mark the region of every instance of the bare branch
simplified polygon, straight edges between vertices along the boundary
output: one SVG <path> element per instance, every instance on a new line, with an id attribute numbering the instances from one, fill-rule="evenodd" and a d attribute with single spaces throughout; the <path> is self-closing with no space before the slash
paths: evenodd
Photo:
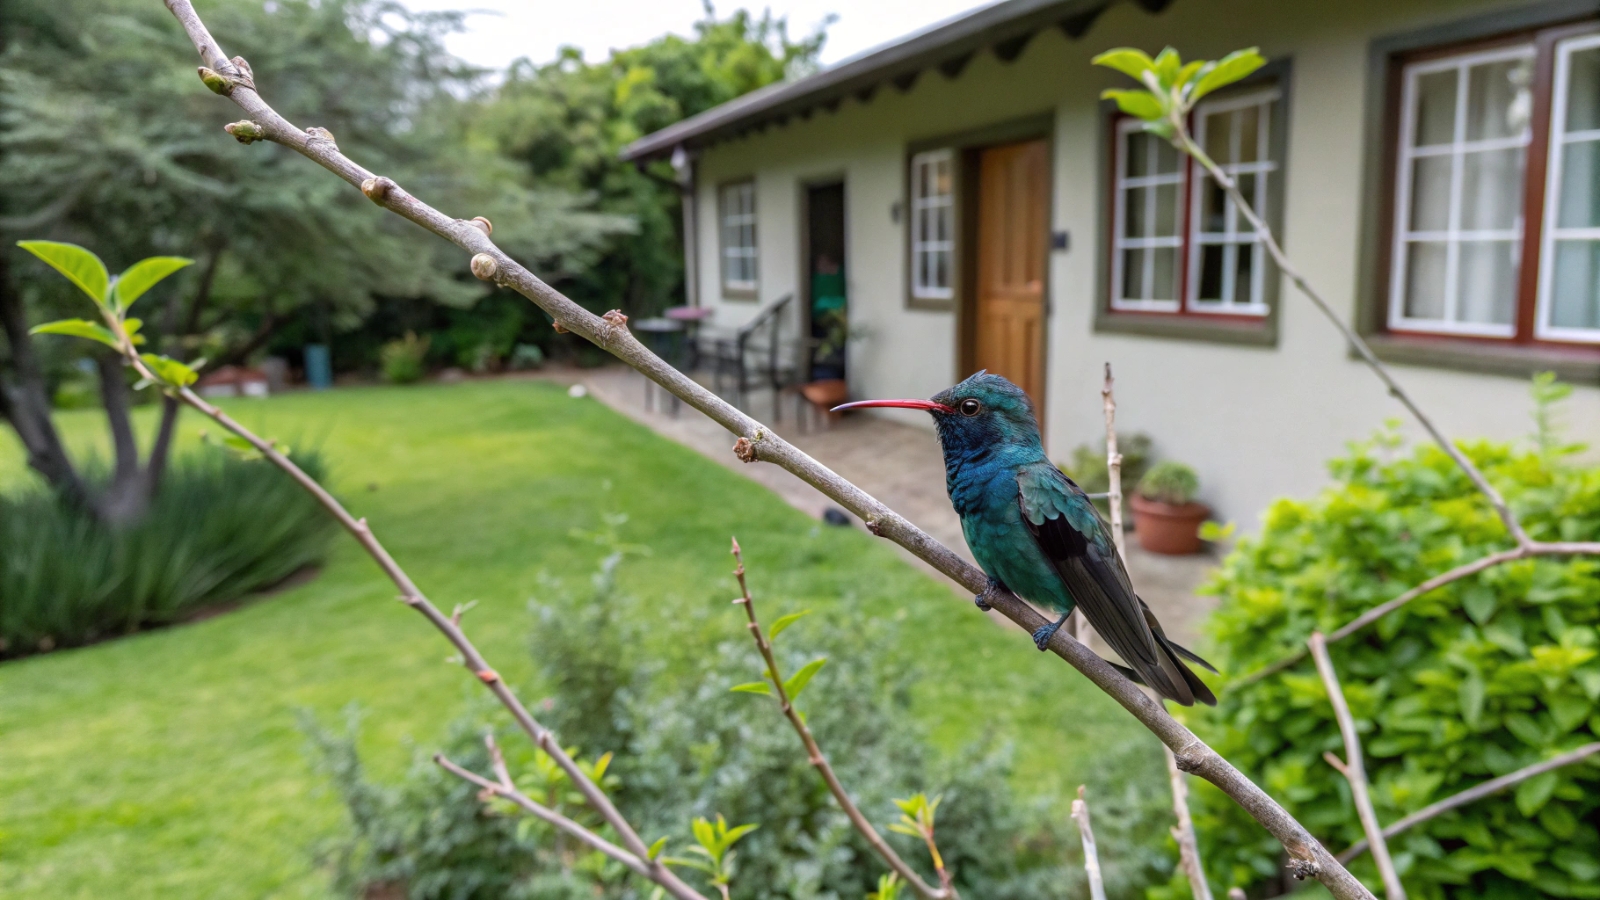
<path id="1" fill-rule="evenodd" d="M 1389 900 L 1405 900 L 1406 894 L 1394 867 L 1370 798 L 1360 742 L 1353 719 L 1328 652 L 1325 639 L 1321 633 L 1313 633 L 1308 643 L 1333 708 L 1345 745 L 1346 757 L 1341 766 L 1333 759 L 1329 759 L 1348 781 L 1356 808 L 1369 842 Z"/>
<path id="2" fill-rule="evenodd" d="M 1092 828 L 1089 808 L 1084 798 L 1085 787 L 1080 785 L 1077 798 L 1071 802 L 1071 815 L 1079 827 L 1084 853 L 1084 863 L 1090 889 L 1091 900 L 1106 900 L 1106 896 L 1096 843 Z"/>
<path id="3" fill-rule="evenodd" d="M 1326 301 L 1306 280 L 1279 245 L 1274 234 L 1239 190 L 1234 180 L 1215 163 L 1192 139 L 1182 118 L 1175 115 L 1171 118 L 1176 124 L 1174 139 L 1184 151 L 1201 164 L 1223 189 L 1239 211 L 1250 223 L 1278 267 L 1342 334 L 1351 347 L 1385 385 L 1389 393 L 1405 407 L 1447 455 L 1457 464 L 1492 505 L 1508 532 L 1520 547 L 1533 543 L 1503 498 L 1482 473 L 1439 429 L 1378 359 L 1367 343 Z"/>
<path id="4" fill-rule="evenodd" d="M 889 867 L 911 886 L 916 893 L 929 900 L 941 900 L 958 897 L 943 866 L 937 865 L 942 887 L 936 888 L 929 884 L 901 858 L 848 795 L 806 723 L 794 706 L 788 694 L 771 645 L 760 624 L 747 583 L 741 548 L 734 538 L 731 551 L 737 563 L 734 573 L 740 586 L 741 597 L 735 601 L 743 606 L 747 615 L 748 629 L 764 661 L 774 695 L 783 714 L 802 741 L 810 763 L 817 771 L 855 828 Z"/>
<path id="5" fill-rule="evenodd" d="M 445 770 L 483 789 L 484 794 L 498 796 L 515 804 L 533 816 L 554 826 L 590 848 L 620 862 L 631 871 L 658 884 L 677 900 L 706 900 L 706 898 L 675 877 L 670 884 L 657 879 L 653 873 L 655 868 L 665 868 L 659 864 L 643 859 L 611 843 L 575 821 L 536 802 L 517 789 L 503 773 L 504 768 L 503 759 L 496 764 L 498 781 L 492 781 L 460 766 L 441 754 L 435 754 L 432 759 Z"/>
<path id="6" fill-rule="evenodd" d="M 1430 805 L 1393 823 L 1382 831 L 1383 838 L 1391 839 L 1420 824 L 1452 810 L 1502 792 L 1538 775 L 1574 764 L 1600 752 L 1600 742 L 1595 742 L 1475 786 Z M 1340 861 L 1346 863 L 1358 857 L 1368 849 L 1368 840 L 1360 840 L 1339 855 Z"/>
<path id="7" fill-rule="evenodd" d="M 1196 834 L 1188 804 L 1188 792 L 1184 773 L 1178 768 L 1176 760 L 1170 749 L 1164 748 L 1177 823 L 1171 830 L 1180 852 L 1180 864 L 1191 886 L 1192 893 L 1195 900 L 1213 900 L 1201 861 Z"/>
<path id="8" fill-rule="evenodd" d="M 324 130 L 300 131 L 262 101 L 245 68 L 226 58 L 187 0 L 163 0 L 185 30 L 208 67 L 235 80 L 227 95 L 255 120 L 247 133 L 288 146 L 357 187 L 379 204 L 476 255 L 474 271 L 529 298 L 561 326 L 604 348 L 739 437 L 749 461 L 762 460 L 786 469 L 868 523 L 874 534 L 896 542 L 974 594 L 985 594 L 990 606 L 1031 634 L 1048 621 L 1023 600 L 1006 591 L 990 591 L 989 579 L 978 569 L 852 483 L 844 479 L 651 353 L 626 330 L 626 317 L 617 312 L 596 318 L 502 252 L 476 223 L 450 218 L 344 157 Z M 1285 809 L 1112 667 L 1071 636 L 1059 632 L 1047 646 L 1123 706 L 1175 753 L 1180 768 L 1207 779 L 1236 801 L 1286 847 L 1291 873 L 1297 878 L 1316 878 L 1340 900 L 1372 896 Z M 618 829 L 631 852 L 638 838 Z"/>

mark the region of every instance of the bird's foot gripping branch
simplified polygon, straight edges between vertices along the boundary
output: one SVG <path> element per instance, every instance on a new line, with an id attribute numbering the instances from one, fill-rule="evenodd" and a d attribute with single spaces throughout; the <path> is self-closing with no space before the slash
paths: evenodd
<path id="1" fill-rule="evenodd" d="M 475 273 L 522 294 L 552 316 L 558 326 L 594 342 L 758 449 L 758 458 L 788 470 L 864 520 L 876 523 L 874 533 L 898 543 L 976 595 L 989 587 L 989 580 L 982 572 L 878 501 L 648 351 L 620 322 L 608 322 L 584 310 L 499 249 L 482 223 L 447 216 L 343 155 L 321 129 L 301 129 L 280 116 L 256 90 L 244 62 L 227 57 L 188 0 L 164 0 L 200 55 L 203 66 L 232 82 L 225 96 L 245 112 L 250 140 L 268 140 L 290 148 L 329 170 L 378 204 L 473 254 Z M 1047 646 L 1122 705 L 1174 752 L 1182 767 L 1214 783 L 1282 842 L 1288 853 L 1290 870 L 1298 877 L 1319 879 L 1340 900 L 1372 897 L 1286 810 L 1111 666 L 1063 631 L 1054 636 Z M 472 647 L 457 627 L 430 605 L 367 530 L 329 497 L 324 501 L 402 589 L 402 595 L 460 648 Z M 649 850 L 598 788 L 587 782 L 568 759 L 585 796 L 618 832 L 623 849 L 647 864 L 659 885 L 677 878 L 650 857 Z M 535 742 L 562 762 L 560 749 L 497 678 L 486 682 Z M 1031 634 L 1047 622 L 1039 613 L 1012 593 L 998 591 L 987 596 L 992 608 Z M 179 396 L 242 436 L 248 433 L 183 387 Z M 269 460 L 293 473 L 293 464 L 279 454 L 263 452 Z M 667 888 L 675 896 L 697 896 L 685 885 L 683 893 Z M 482 663 L 474 649 L 462 658 Z M 302 482 L 308 490 L 321 491 L 313 483 Z"/>

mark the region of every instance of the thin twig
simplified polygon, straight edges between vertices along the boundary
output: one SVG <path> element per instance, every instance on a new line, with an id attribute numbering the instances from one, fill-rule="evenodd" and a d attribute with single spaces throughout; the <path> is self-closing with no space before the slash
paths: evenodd
<path id="1" fill-rule="evenodd" d="M 1440 447 L 1463 471 L 1492 505 L 1511 536 L 1520 547 L 1533 542 L 1503 498 L 1471 460 L 1443 434 L 1376 356 L 1367 343 L 1326 301 L 1309 283 L 1290 260 L 1277 241 L 1274 234 L 1239 190 L 1234 180 L 1215 163 L 1191 138 L 1182 117 L 1175 115 L 1170 118 L 1175 124 L 1174 136 L 1184 151 L 1201 164 L 1223 189 L 1239 211 L 1250 223 L 1278 267 L 1341 333 L 1352 348 L 1384 384 L 1391 395 L 1401 402 Z"/>
<path id="2" fill-rule="evenodd" d="M 1356 808 L 1369 843 L 1389 900 L 1405 900 L 1406 895 L 1393 864 L 1370 798 L 1359 736 L 1322 634 L 1314 632 L 1308 643 L 1333 708 L 1343 739 L 1346 755 L 1340 766 L 1336 757 L 1329 759 L 1348 781 Z"/>
<path id="3" fill-rule="evenodd" d="M 742 594 L 735 602 L 743 606 L 747 616 L 747 627 L 763 659 L 781 711 L 803 743 L 810 763 L 817 771 L 855 828 L 891 869 L 910 885 L 915 892 L 929 900 L 942 900 L 958 897 L 950 882 L 950 877 L 942 865 L 937 865 L 942 887 L 936 888 L 929 884 L 899 856 L 850 797 L 839 780 L 804 719 L 795 707 L 787 693 L 772 647 L 760 624 L 748 585 L 740 544 L 733 538 L 731 551 L 737 563 L 734 573 Z"/>
<path id="4" fill-rule="evenodd" d="M 1391 839 L 1418 825 L 1449 811 L 1507 790 L 1533 777 L 1574 764 L 1600 752 L 1600 742 L 1595 742 L 1475 786 L 1430 805 L 1393 823 L 1381 831 L 1384 839 Z M 1346 863 L 1356 858 L 1368 849 L 1368 841 L 1363 838 L 1339 855 L 1340 861 Z"/>
<path id="5" fill-rule="evenodd" d="M 358 188 L 376 203 L 473 253 L 473 271 L 481 277 L 521 293 L 553 317 L 562 328 L 582 336 L 611 353 L 741 438 L 734 446 L 741 460 L 770 462 L 784 468 L 865 521 L 874 534 L 896 542 L 975 595 L 985 593 L 987 604 L 1030 634 L 1047 623 L 1042 615 L 1011 592 L 994 590 L 983 572 L 878 501 L 657 357 L 630 334 L 620 312 L 597 317 L 561 294 L 500 250 L 479 223 L 451 218 L 346 158 L 321 128 L 314 135 L 296 128 L 264 102 L 243 70 L 224 55 L 188 0 L 165 0 L 208 67 L 235 80 L 227 95 L 248 114 L 254 128 L 242 130 L 293 149 Z M 1121 705 L 1177 754 L 1179 767 L 1209 780 L 1242 807 L 1284 845 L 1293 877 L 1318 879 L 1340 900 L 1372 896 L 1285 809 L 1106 662 L 1069 635 L 1058 633 L 1048 647 Z"/>
<path id="6" fill-rule="evenodd" d="M 1456 581 L 1501 564 L 1531 557 L 1567 555 L 1600 555 L 1600 543 L 1559 542 L 1534 542 L 1528 545 L 1488 555 L 1435 576 L 1388 601 L 1373 607 L 1327 635 L 1326 642 L 1332 643 L 1342 640 L 1420 597 Z M 1301 649 L 1238 679 L 1235 686 L 1249 685 L 1293 666 L 1307 657 L 1307 650 Z"/>
<path id="7" fill-rule="evenodd" d="M 1080 785 L 1077 798 L 1071 802 L 1071 816 L 1076 822 L 1080 832 L 1084 854 L 1084 863 L 1090 890 L 1091 900 L 1106 900 L 1106 896 L 1096 843 L 1092 828 L 1089 808 L 1084 797 L 1085 787 Z"/>
<path id="8" fill-rule="evenodd" d="M 1172 836 L 1178 845 L 1180 854 L 1180 864 L 1191 886 L 1192 894 L 1195 900 L 1212 900 L 1212 894 L 1205 876 L 1198 847 L 1197 837 L 1188 803 L 1186 776 L 1178 767 L 1175 758 L 1170 749 L 1164 748 L 1175 815 L 1177 823 L 1171 830 Z"/>

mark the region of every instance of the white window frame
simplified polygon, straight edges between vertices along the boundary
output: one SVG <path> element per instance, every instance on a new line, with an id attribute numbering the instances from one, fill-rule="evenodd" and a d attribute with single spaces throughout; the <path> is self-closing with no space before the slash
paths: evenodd
<path id="1" fill-rule="evenodd" d="M 1397 147 L 1395 213 L 1393 228 L 1391 275 L 1388 302 L 1388 325 L 1393 330 L 1506 338 L 1515 338 L 1518 302 L 1513 304 L 1513 321 L 1505 325 L 1453 321 L 1459 305 L 1457 273 L 1462 240 L 1511 240 L 1519 253 L 1526 226 L 1519 215 L 1514 229 L 1461 231 L 1460 222 L 1464 166 L 1460 160 L 1470 151 L 1527 148 L 1532 138 L 1531 120 L 1519 137 L 1467 141 L 1465 136 L 1470 68 L 1476 65 L 1523 57 L 1537 63 L 1537 48 L 1532 42 L 1504 48 L 1465 53 L 1408 65 L 1404 68 L 1401 104 L 1401 132 Z M 1446 243 L 1445 298 L 1444 319 L 1413 319 L 1405 316 L 1408 242 L 1426 241 Z M 1452 167 L 1447 227 L 1445 231 L 1410 231 L 1412 164 L 1419 157 L 1445 155 L 1457 157 Z M 1447 143 L 1416 148 L 1417 83 L 1422 75 L 1451 70 L 1457 71 L 1456 102 L 1452 140 Z"/>
<path id="2" fill-rule="evenodd" d="M 1178 186 L 1174 222 L 1185 223 L 1184 196 L 1185 166 L 1179 153 L 1179 165 L 1173 172 L 1139 176 L 1126 176 L 1127 137 L 1130 133 L 1142 131 L 1141 120 L 1130 117 L 1117 120 L 1114 159 L 1114 202 L 1112 244 L 1110 308 L 1114 311 L 1177 312 L 1181 306 L 1181 296 L 1163 300 L 1150 296 L 1132 300 L 1123 296 L 1124 250 L 1174 248 L 1181 259 L 1175 261 L 1175 271 L 1181 273 L 1185 226 L 1180 224 L 1177 234 L 1167 237 L 1126 237 L 1125 232 L 1127 194 L 1133 189 L 1171 185 Z M 1147 295 L 1153 291 L 1154 254 L 1145 253 L 1141 280 Z M 1155 222 L 1157 190 L 1148 190 L 1145 195 L 1144 215 L 1147 223 Z M 1147 144 L 1152 154 L 1159 152 L 1153 140 Z"/>
<path id="3" fill-rule="evenodd" d="M 748 179 L 719 185 L 719 225 L 722 287 L 725 292 L 755 293 L 759 288 L 758 219 L 756 185 L 754 179 Z M 731 277 L 734 259 L 749 260 L 751 278 L 747 280 L 736 280 Z M 736 241 L 744 225 L 748 225 L 751 242 L 747 245 Z M 740 210 L 734 211 L 730 200 L 735 196 L 748 202 L 747 208 L 742 201 Z"/>
<path id="4" fill-rule="evenodd" d="M 1231 197 L 1225 199 L 1223 232 L 1201 232 L 1205 186 L 1210 177 L 1199 161 L 1190 161 L 1188 240 L 1187 307 L 1192 312 L 1259 317 L 1268 314 L 1265 248 L 1261 233 L 1238 230 L 1242 215 Z M 1272 108 L 1282 97 L 1281 91 L 1276 87 L 1203 103 L 1194 109 L 1195 141 L 1202 148 L 1206 146 L 1206 123 L 1210 116 L 1259 106 L 1255 162 L 1217 164 L 1235 182 L 1240 175 L 1253 175 L 1256 183 L 1253 207 L 1263 217 L 1269 207 L 1270 175 L 1279 169 L 1280 162 L 1272 158 Z M 1204 246 L 1224 246 L 1223 295 L 1236 298 L 1229 300 L 1199 298 Z M 1248 302 L 1239 303 L 1236 279 L 1238 247 L 1254 247 Z M 1236 127 L 1230 132 L 1230 158 L 1238 159 L 1240 136 Z"/>
<path id="5" fill-rule="evenodd" d="M 954 296 L 955 264 L 955 205 L 954 201 L 955 157 L 952 149 L 944 148 L 915 154 L 910 161 L 910 261 L 911 297 L 921 300 L 951 300 Z M 928 170 L 927 184 L 937 184 L 938 167 L 941 163 L 947 168 L 949 192 L 923 195 L 922 190 L 924 169 Z M 947 239 L 924 238 L 924 224 L 933 225 L 942 209 L 946 211 L 948 226 Z M 946 258 L 945 272 L 948 283 L 942 285 L 930 283 L 926 275 L 937 270 L 931 264 L 941 252 Z M 926 259 L 930 264 L 926 267 L 922 264 Z"/>
<path id="6" fill-rule="evenodd" d="M 1544 219 L 1541 238 L 1535 338 L 1543 340 L 1586 343 L 1600 343 L 1600 329 L 1556 327 L 1550 324 L 1556 242 L 1559 238 L 1600 240 L 1600 227 L 1562 228 L 1558 225 L 1566 144 L 1600 140 L 1600 129 L 1571 133 L 1565 132 L 1571 56 L 1576 52 L 1600 47 L 1600 33 L 1561 40 L 1556 49 L 1553 94 L 1549 119 L 1549 157 L 1544 188 Z"/>

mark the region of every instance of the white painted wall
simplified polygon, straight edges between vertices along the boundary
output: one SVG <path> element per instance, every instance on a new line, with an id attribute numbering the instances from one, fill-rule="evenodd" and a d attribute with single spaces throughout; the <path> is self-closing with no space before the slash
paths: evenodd
<path id="1" fill-rule="evenodd" d="M 1292 57 L 1284 246 L 1348 321 L 1355 307 L 1367 49 L 1372 38 L 1506 5 L 1468 0 L 1349 0 L 1339 3 L 1287 3 L 1276 0 L 1178 0 L 1162 16 L 1150 17 L 1128 3 L 1110 9 L 1084 40 L 1072 42 L 1056 29 L 1039 34 L 1014 64 L 981 53 L 955 81 L 930 71 L 906 94 L 885 86 L 865 105 L 849 99 L 838 110 L 709 149 L 700 162 L 701 303 L 716 307 L 718 324 L 734 326 L 753 313 L 757 305 L 720 298 L 715 184 L 754 174 L 758 183 L 761 298 L 766 302 L 799 287 L 799 183 L 824 174 L 845 174 L 851 317 L 870 334 L 851 349 L 851 381 L 855 396 L 928 396 L 957 380 L 954 314 L 905 309 L 903 226 L 891 220 L 891 205 L 902 202 L 906 143 L 1045 112 L 1055 113 L 1053 227 L 1071 233 L 1072 248 L 1051 256 L 1047 444 L 1058 458 L 1102 434 L 1099 390 L 1102 363 L 1112 361 L 1118 378 L 1119 423 L 1154 436 L 1158 454 L 1190 463 L 1202 473 L 1204 499 L 1248 528 L 1273 497 L 1309 494 L 1327 481 L 1324 461 L 1403 411 L 1364 368 L 1350 360 L 1334 328 L 1286 283 L 1280 291 L 1280 337 L 1276 348 L 1254 348 L 1093 332 L 1103 208 L 1098 94 L 1121 77 L 1090 66 L 1090 56 L 1111 46 L 1134 45 L 1153 51 L 1170 42 L 1190 57 L 1212 57 L 1255 42 L 1269 58 Z M 1530 431 L 1526 382 L 1512 378 L 1397 365 L 1397 374 L 1450 435 L 1515 439 Z M 1575 436 L 1600 446 L 1600 388 L 1583 386 L 1569 404 L 1565 417 Z M 923 424 L 921 414 L 891 413 Z"/>

